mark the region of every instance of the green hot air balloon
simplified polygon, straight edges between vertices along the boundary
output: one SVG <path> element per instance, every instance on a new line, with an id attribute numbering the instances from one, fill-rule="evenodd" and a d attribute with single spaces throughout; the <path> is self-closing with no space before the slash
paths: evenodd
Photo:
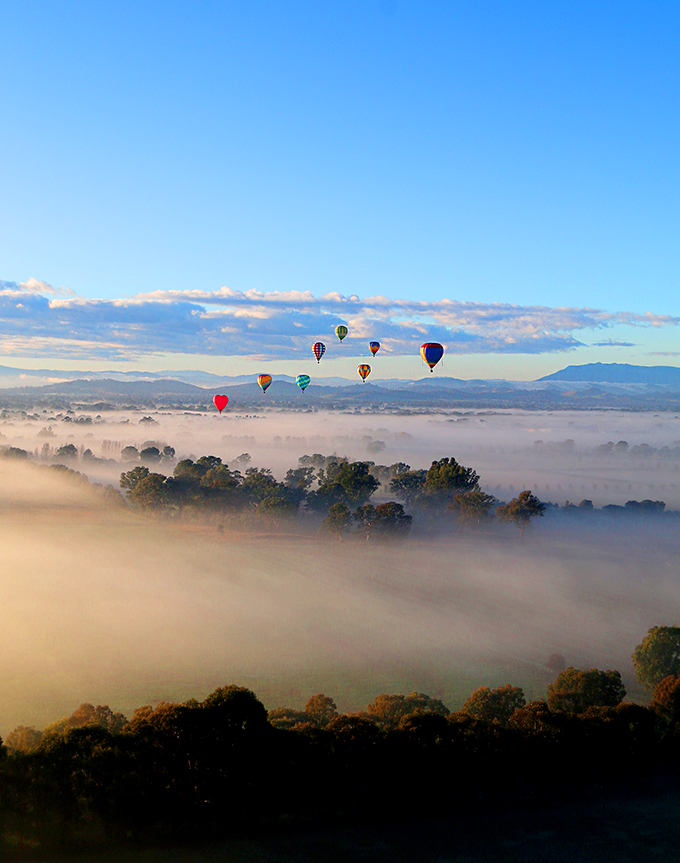
<path id="1" fill-rule="evenodd" d="M 309 384 L 311 379 L 307 374 L 302 374 L 297 376 L 295 381 L 297 385 L 303 392 Z"/>
<path id="2" fill-rule="evenodd" d="M 348 328 L 343 325 L 338 325 L 335 329 L 335 333 L 338 338 L 341 342 L 348 334 Z"/>

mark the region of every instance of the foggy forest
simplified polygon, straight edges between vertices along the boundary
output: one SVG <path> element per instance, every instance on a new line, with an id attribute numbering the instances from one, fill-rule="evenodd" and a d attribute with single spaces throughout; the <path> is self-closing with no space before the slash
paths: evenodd
<path id="1" fill-rule="evenodd" d="M 677 536 L 680 516 L 680 417 L 616 412 L 445 411 L 419 417 L 266 410 L 253 414 L 133 409 L 96 412 L 77 406 L 62 409 L 4 410 L 0 417 L 0 460 L 5 598 L 0 653 L 4 698 L 0 730 L 4 742 L 2 815 L 8 846 L 20 854 L 40 847 L 182 838 L 200 829 L 208 838 L 237 834 L 247 825 L 354 823 L 358 817 L 477 808 L 518 799 L 528 803 L 667 778 L 677 773 L 680 651 Z M 359 764 L 385 783 L 413 782 L 422 790 L 388 806 L 374 785 L 355 784 Z M 333 776 L 333 789 L 317 800 L 303 791 L 308 771 Z M 284 771 L 289 792 L 270 796 Z"/>

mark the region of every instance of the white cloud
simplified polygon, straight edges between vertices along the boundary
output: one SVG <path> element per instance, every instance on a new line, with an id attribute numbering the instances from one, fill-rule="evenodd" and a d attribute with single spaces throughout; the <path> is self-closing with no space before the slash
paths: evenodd
<path id="1" fill-rule="evenodd" d="M 69 288 L 64 286 L 56 288 L 46 282 L 31 277 L 25 282 L 12 282 L 0 280 L 0 291 L 4 292 L 29 293 L 57 295 L 71 295 L 75 296 L 74 292 Z"/>
<path id="2" fill-rule="evenodd" d="M 356 295 L 345 296 L 335 292 L 316 297 L 307 291 L 271 292 L 240 292 L 224 287 L 214 291 L 160 291 L 113 300 L 87 299 L 30 278 L 26 283 L 0 282 L 0 354 L 131 360 L 160 352 L 225 356 L 242 355 L 283 359 L 307 353 L 313 340 L 335 343 L 334 327 L 345 322 L 351 331 L 344 343 L 345 354 L 351 355 L 351 345 L 377 338 L 387 354 L 413 354 L 425 340 L 442 342 L 450 353 L 497 353 L 534 354 L 569 351 L 584 344 L 579 337 L 581 331 L 606 330 L 623 325 L 645 327 L 678 326 L 680 318 L 650 313 L 642 314 L 570 307 L 522 306 L 500 303 L 480 303 L 446 299 L 433 302 L 389 299 L 383 296 L 361 298 Z M 622 344 L 613 339 L 605 339 L 600 344 Z"/>

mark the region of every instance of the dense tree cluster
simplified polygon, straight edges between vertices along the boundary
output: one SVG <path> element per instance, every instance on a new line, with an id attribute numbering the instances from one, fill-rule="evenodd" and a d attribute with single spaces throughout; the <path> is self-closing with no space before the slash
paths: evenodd
<path id="1" fill-rule="evenodd" d="M 179 461 L 170 476 L 152 471 L 147 464 L 139 464 L 121 474 L 120 485 L 131 505 L 142 510 L 180 515 L 188 509 L 212 513 L 222 518 L 245 513 L 277 520 L 304 514 L 311 519 L 321 519 L 323 528 L 342 541 L 349 534 L 369 540 L 394 540 L 408 536 L 415 517 L 404 509 L 410 507 L 426 528 L 438 523 L 456 524 L 460 530 L 489 526 L 499 509 L 496 498 L 480 490 L 478 473 L 448 457 L 433 462 L 428 470 L 412 470 L 409 465 L 401 462 L 388 466 L 318 454 L 300 457 L 298 467 L 287 471 L 284 481 L 278 482 L 269 469 L 246 466 L 251 458 L 246 453 L 237 460 L 243 471 L 225 464 L 217 456 L 204 456 L 195 461 L 187 458 Z M 530 492 L 525 492 L 508 506 L 520 514 L 507 519 L 524 530 L 533 515 L 542 515 L 544 507 Z M 399 499 L 374 504 L 370 499 L 382 489 Z"/>
<path id="2" fill-rule="evenodd" d="M 21 725 L 10 733 L 0 755 L 0 851 L 4 839 L 45 848 L 74 845 L 234 835 L 246 827 L 271 829 L 282 823 L 409 817 L 456 811 L 462 815 L 480 805 L 539 802 L 593 794 L 606 787 L 658 777 L 680 776 L 680 678 L 669 674 L 658 683 L 649 708 L 621 701 L 625 693 L 618 672 L 567 668 L 549 688 L 547 700 L 527 702 L 520 687 L 477 688 L 458 712 L 451 712 L 442 701 L 424 693 L 378 695 L 362 712 L 340 715 L 333 698 L 321 693 L 311 696 L 303 710 L 279 707 L 268 712 L 250 689 L 234 685 L 218 688 L 204 699 L 140 707 L 129 720 L 107 707 L 85 704 L 41 732 Z M 310 793 L 310 775 L 317 790 Z"/>

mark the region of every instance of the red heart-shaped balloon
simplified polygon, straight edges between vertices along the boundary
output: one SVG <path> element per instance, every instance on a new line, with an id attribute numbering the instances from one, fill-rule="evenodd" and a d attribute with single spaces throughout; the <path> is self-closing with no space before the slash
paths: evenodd
<path id="1" fill-rule="evenodd" d="M 214 395 L 213 402 L 220 414 L 227 405 L 229 400 L 228 396 L 224 395 Z"/>

